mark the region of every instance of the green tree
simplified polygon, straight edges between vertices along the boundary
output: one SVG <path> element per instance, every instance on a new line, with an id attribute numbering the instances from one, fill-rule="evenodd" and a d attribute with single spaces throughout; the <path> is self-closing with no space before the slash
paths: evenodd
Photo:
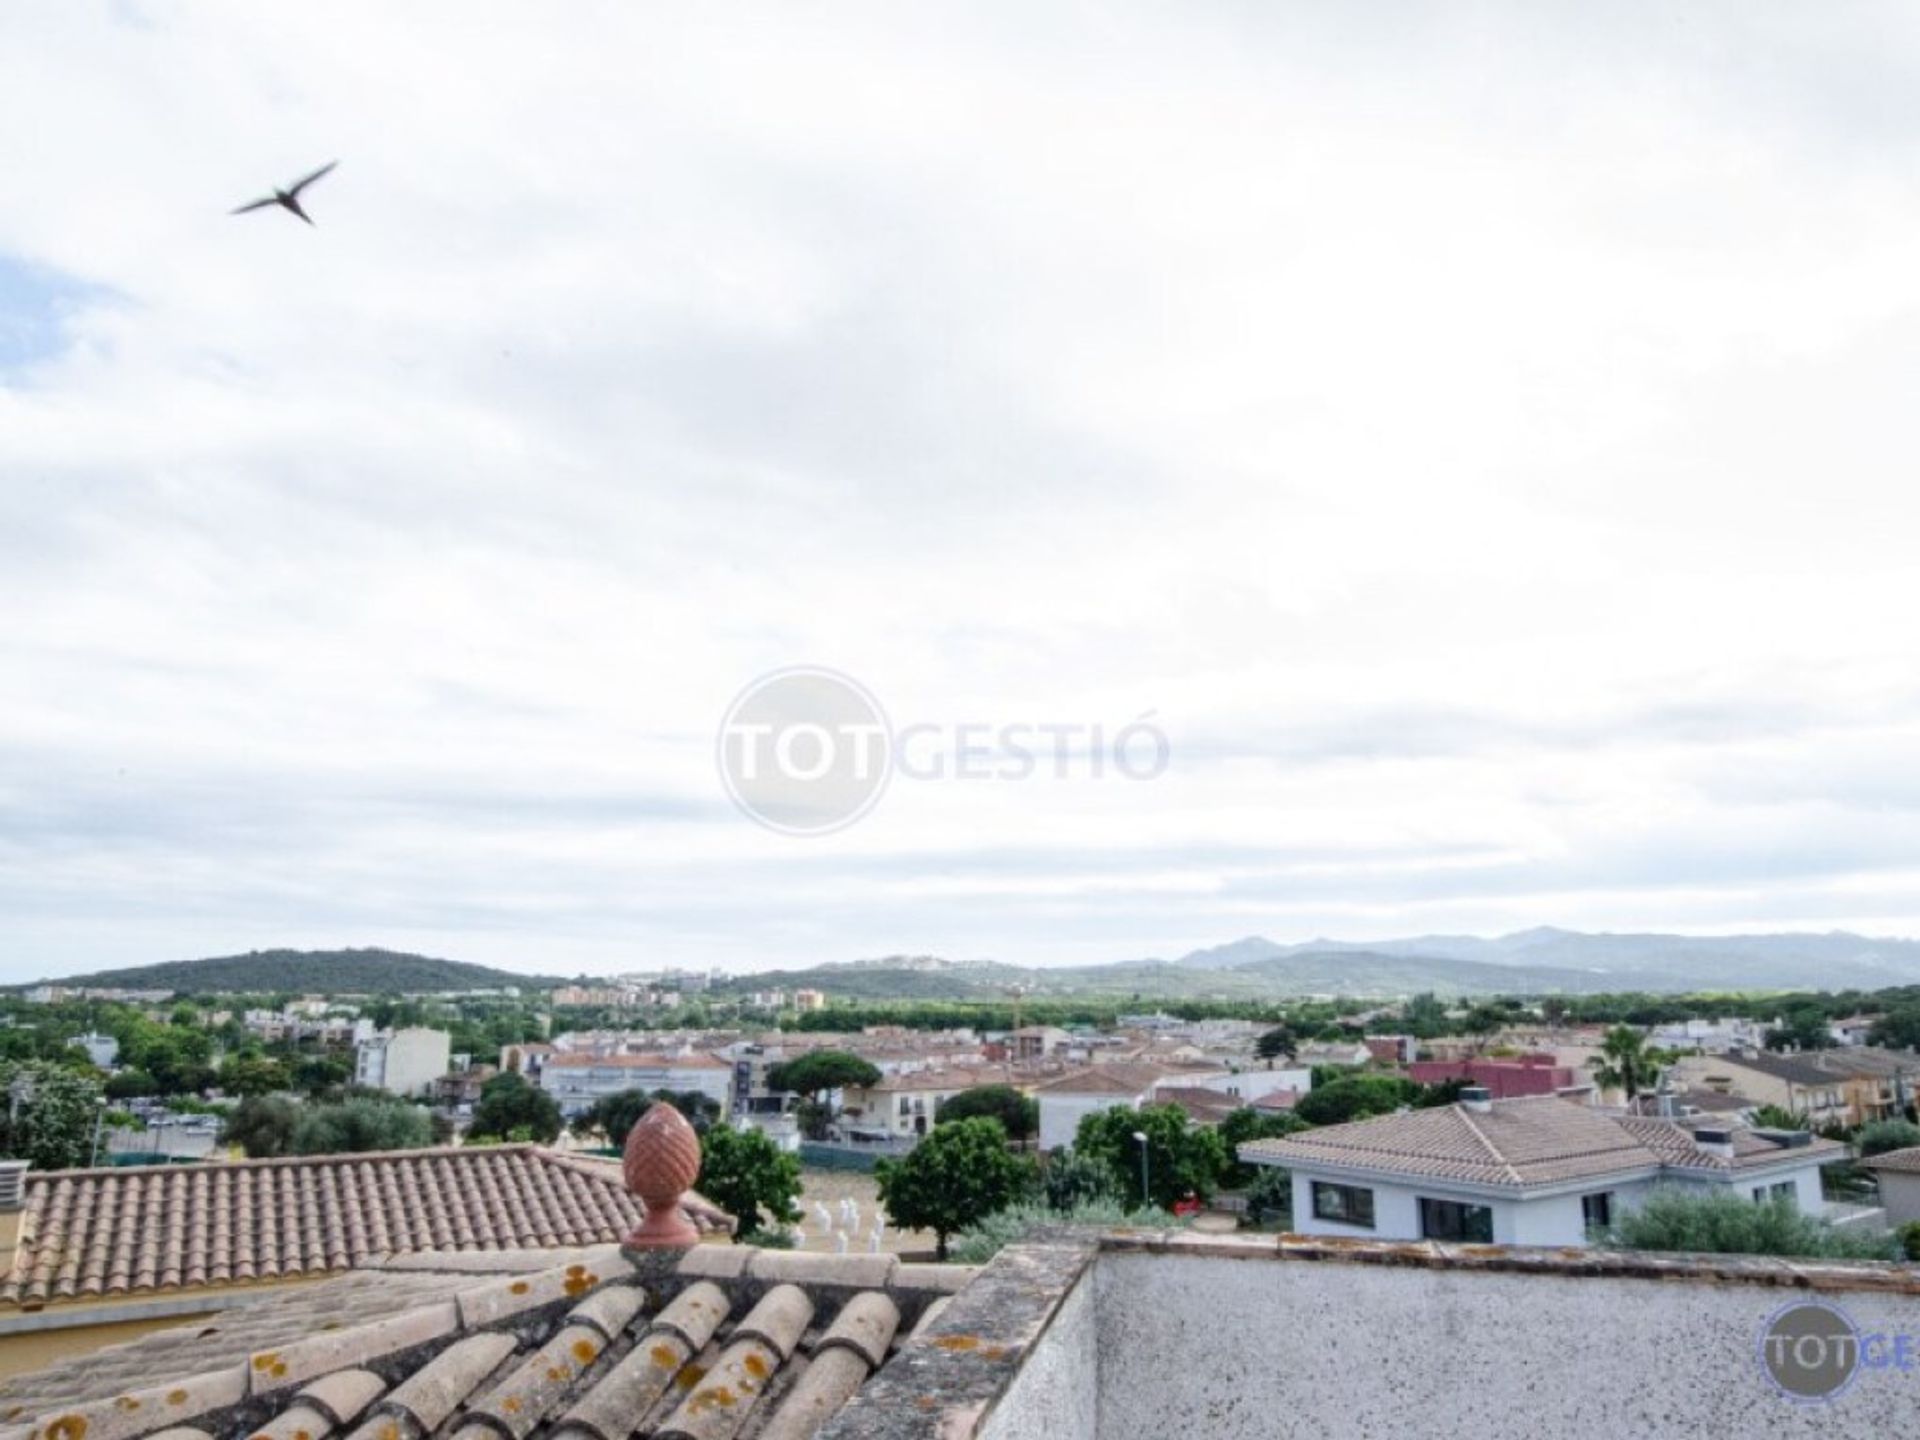
<path id="1" fill-rule="evenodd" d="M 1300 1044 L 1300 1037 L 1291 1024 L 1283 1021 L 1262 1034 L 1256 1042 L 1255 1053 L 1259 1058 L 1269 1060 L 1282 1057 L 1291 1058 L 1296 1054 Z"/>
<path id="2" fill-rule="evenodd" d="M 292 1150 L 297 1154 L 355 1153 L 425 1147 L 431 1142 L 432 1128 L 427 1110 L 393 1096 L 357 1095 L 339 1102 L 309 1107 L 301 1115 L 294 1132 Z"/>
<path id="3" fill-rule="evenodd" d="M 233 1110 L 223 1125 L 221 1139 L 223 1143 L 240 1146 L 249 1158 L 275 1158 L 292 1153 L 302 1113 L 300 1105 L 288 1096 L 272 1094 L 247 1097 Z"/>
<path id="4" fill-rule="evenodd" d="M 1892 1151 L 1920 1146 L 1920 1126 L 1906 1120 L 1889 1119 L 1869 1123 L 1861 1128 L 1854 1139 L 1859 1153 L 1862 1158 L 1883 1154 Z"/>
<path id="5" fill-rule="evenodd" d="M 90 1074 L 45 1061 L 7 1061 L 0 1066 L 0 1156 L 28 1160 L 36 1170 L 55 1170 L 84 1167 L 91 1163 L 96 1130 L 105 1101 L 100 1085 Z"/>
<path id="6" fill-rule="evenodd" d="M 621 1146 L 632 1127 L 655 1102 L 664 1100 L 674 1105 L 699 1134 L 705 1134 L 720 1115 L 720 1104 L 704 1092 L 659 1090 L 650 1092 L 636 1088 L 601 1097 L 572 1121 L 571 1130 L 578 1137 L 603 1136 L 613 1146 Z"/>
<path id="7" fill-rule="evenodd" d="M 563 1124 L 562 1112 L 552 1096 L 530 1084 L 522 1075 L 503 1071 L 484 1082 L 471 1124 L 471 1132 L 476 1138 L 495 1137 L 514 1138 L 515 1131 L 523 1131 L 526 1138 L 543 1144 L 552 1142 L 559 1134 Z"/>
<path id="8" fill-rule="evenodd" d="M 1508 1014 L 1498 1005 L 1490 1003 L 1479 1003 L 1470 1008 L 1460 1025 L 1463 1033 L 1473 1038 L 1475 1042 L 1475 1051 L 1483 1053 L 1492 1037 L 1507 1024 Z"/>
<path id="9" fill-rule="evenodd" d="M 154 1077 L 144 1071 L 136 1069 L 123 1069 L 110 1076 L 105 1085 L 105 1093 L 115 1100 L 154 1096 L 158 1094 L 158 1086 Z"/>
<path id="10" fill-rule="evenodd" d="M 286 1090 L 292 1084 L 288 1067 L 281 1062 L 259 1054 L 233 1056 L 220 1068 L 219 1075 L 221 1088 L 231 1094 L 250 1097 Z"/>
<path id="11" fill-rule="evenodd" d="M 1322 1085 L 1317 1085 L 1298 1100 L 1293 1112 L 1302 1122 L 1316 1126 L 1339 1124 L 1394 1112 L 1403 1106 L 1414 1106 L 1421 1097 L 1421 1086 L 1402 1078 L 1385 1075 L 1349 1075 Z"/>
<path id="12" fill-rule="evenodd" d="M 1595 1082 L 1604 1089 L 1620 1089 L 1630 1103 L 1636 1095 L 1652 1086 L 1657 1076 L 1657 1061 L 1647 1048 L 1645 1036 L 1633 1027 L 1622 1024 L 1609 1029 L 1602 1041 L 1601 1051 L 1605 1059 L 1593 1067 Z"/>
<path id="13" fill-rule="evenodd" d="M 803 1186 L 798 1158 L 783 1152 L 763 1131 L 713 1124 L 701 1139 L 702 1159 L 697 1187 L 700 1193 L 736 1218 L 738 1239 L 749 1240 L 758 1237 L 765 1228 L 782 1228 L 802 1217 L 795 1202 Z"/>
<path id="14" fill-rule="evenodd" d="M 1781 1106 L 1769 1104 L 1756 1108 L 1752 1113 L 1752 1123 L 1759 1128 L 1787 1130 L 1809 1130 L 1807 1115 L 1796 1113 Z"/>
<path id="15" fill-rule="evenodd" d="M 1807 1006 L 1789 1010 L 1781 1018 L 1781 1023 L 1768 1029 L 1763 1037 L 1766 1048 L 1776 1051 L 1802 1051 L 1832 1048 L 1836 1043 L 1829 1029 L 1826 1013 L 1815 1007 Z"/>
<path id="16" fill-rule="evenodd" d="M 345 1085 L 353 1077 L 352 1063 L 343 1057 L 327 1054 L 319 1054 L 301 1057 L 291 1068 L 290 1080 L 293 1087 L 310 1096 L 317 1096 Z"/>
<path id="17" fill-rule="evenodd" d="M 1870 1028 L 1868 1039 L 1874 1045 L 1893 1049 L 1920 1050 L 1920 1005 L 1909 1004 L 1891 1008 Z"/>
<path id="18" fill-rule="evenodd" d="M 936 1112 L 936 1122 L 979 1117 L 997 1118 L 1011 1140 L 1019 1144 L 1029 1139 L 1039 1130 L 1038 1102 L 1009 1085 L 986 1085 L 972 1088 L 957 1094 L 940 1103 Z"/>
<path id="19" fill-rule="evenodd" d="M 1740 1193 L 1657 1187 L 1636 1210 L 1628 1210 L 1604 1236 L 1605 1245 L 1625 1249 L 1864 1259 L 1899 1259 L 1899 1243 L 1893 1236 L 1839 1229 L 1782 1201 L 1757 1204 Z"/>
<path id="20" fill-rule="evenodd" d="M 1161 1105 L 1135 1111 L 1122 1105 L 1081 1117 L 1073 1146 L 1077 1153 L 1101 1160 L 1111 1168 L 1120 1185 L 1122 1202 L 1131 1210 L 1148 1204 L 1168 1207 L 1192 1193 L 1206 1200 L 1218 1185 L 1229 1156 L 1219 1135 L 1210 1129 L 1193 1126 L 1179 1106 Z M 1134 1138 L 1137 1133 L 1146 1135 L 1148 1193 L 1142 1194 L 1141 1143 Z"/>
<path id="21" fill-rule="evenodd" d="M 868 1061 L 847 1052 L 831 1050 L 818 1050 L 772 1066 L 767 1070 L 766 1083 L 769 1090 L 805 1095 L 831 1119 L 831 1093 L 850 1087 L 864 1087 L 879 1083 L 881 1072 Z"/>
<path id="22" fill-rule="evenodd" d="M 946 1260 L 949 1236 L 1016 1202 L 1030 1191 L 1034 1169 L 1029 1161 L 1008 1151 L 1006 1130 L 993 1118 L 977 1117 L 939 1124 L 901 1160 L 881 1160 L 876 1169 L 880 1199 L 894 1224 L 905 1229 L 927 1228 L 936 1232 L 937 1258 Z"/>
<path id="23" fill-rule="evenodd" d="M 1221 1173 L 1221 1186 L 1234 1190 L 1246 1189 L 1261 1173 L 1273 1167 L 1248 1165 L 1238 1160 L 1238 1146 L 1249 1141 L 1281 1137 L 1308 1128 L 1307 1122 L 1292 1113 L 1263 1111 L 1244 1105 L 1225 1116 L 1216 1129 L 1226 1152 L 1226 1163 Z"/>

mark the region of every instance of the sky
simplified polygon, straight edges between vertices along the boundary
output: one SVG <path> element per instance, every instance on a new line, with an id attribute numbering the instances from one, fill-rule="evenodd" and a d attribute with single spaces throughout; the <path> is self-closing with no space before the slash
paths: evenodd
<path id="1" fill-rule="evenodd" d="M 0 12 L 0 981 L 278 946 L 384 945 L 541 973 L 799 965 L 905 952 L 1039 964 L 1169 956 L 1255 932 L 1284 940 L 1526 928 L 1920 931 L 1920 737 L 1913 401 L 1920 379 L 1920 17 L 1909 5 L 769 4 L 161 4 L 34 0 Z M 736 810 L 715 766 L 718 725 L 755 678 L 796 665 L 840 671 L 951 757 L 1005 725 L 1077 735 L 1069 774 L 896 776 L 869 814 L 829 835 L 778 834 Z M 1090 762 L 1125 727 L 1164 738 L 1164 764 L 1137 778 Z M 338 158 L 302 199 L 315 221 L 231 209 Z"/>

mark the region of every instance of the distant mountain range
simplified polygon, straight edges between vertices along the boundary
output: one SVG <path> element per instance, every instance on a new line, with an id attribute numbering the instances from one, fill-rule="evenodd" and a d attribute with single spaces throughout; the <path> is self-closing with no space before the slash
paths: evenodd
<path id="1" fill-rule="evenodd" d="M 906 956 L 764 973 L 733 982 L 745 988 L 804 986 L 851 998 L 978 999 L 1004 997 L 1015 989 L 1042 995 L 1084 994 L 1148 999 L 1257 998 L 1318 994 L 1392 997 L 1427 991 L 1446 996 L 1490 994 L 1878 989 L 1920 982 L 1920 941 L 1873 939 L 1845 933 L 1694 937 L 1654 934 L 1591 934 L 1541 927 L 1500 937 L 1428 936 L 1361 943 L 1322 939 L 1287 945 L 1256 936 L 1189 953 L 1173 961 L 1155 959 L 1082 966 L 1030 968 L 985 961 L 946 962 Z"/>
<path id="2" fill-rule="evenodd" d="M 1200 971 L 1258 969 L 1277 978 L 1303 960 L 1309 973 L 1322 970 L 1330 957 L 1353 956 L 1362 969 L 1372 969 L 1383 956 L 1424 966 L 1442 962 L 1491 968 L 1483 975 L 1497 983 L 1503 974 L 1535 974 L 1528 986 L 1570 990 L 1647 990 L 1868 989 L 1920 982 L 1920 941 L 1873 938 L 1843 932 L 1695 937 L 1648 933 L 1586 933 L 1543 927 L 1492 938 L 1432 935 L 1357 944 L 1323 939 L 1286 946 L 1257 936 L 1183 956 L 1177 964 Z"/>
<path id="3" fill-rule="evenodd" d="M 1262 999 L 1315 994 L 1392 997 L 1427 991 L 1449 997 L 1491 994 L 1879 989 L 1920 983 L 1920 942 L 1834 933 L 1695 937 L 1654 934 L 1593 934 L 1544 927 L 1499 937 L 1427 936 L 1359 943 L 1322 939 L 1286 945 L 1256 935 L 1182 956 L 1067 967 L 1023 967 L 989 960 L 951 961 L 925 955 L 899 956 L 731 976 L 715 987 L 719 994 L 771 988 L 813 988 L 843 998 L 988 1000 L 1020 993 L 1058 997 L 1077 994 L 1148 1001 L 1209 998 Z M 173 961 L 62 979 L 60 984 L 172 990 L 183 993 L 418 993 L 500 988 L 545 989 L 568 981 L 382 949 L 279 950 L 192 961 Z"/>
<path id="4" fill-rule="evenodd" d="M 533 977 L 480 965 L 376 948 L 319 951 L 271 950 L 224 957 L 158 963 L 57 979 L 56 983 L 76 987 L 167 989 L 181 994 L 236 993 L 389 994 L 443 992 L 516 986 L 535 990 L 567 982 L 549 977 Z"/>

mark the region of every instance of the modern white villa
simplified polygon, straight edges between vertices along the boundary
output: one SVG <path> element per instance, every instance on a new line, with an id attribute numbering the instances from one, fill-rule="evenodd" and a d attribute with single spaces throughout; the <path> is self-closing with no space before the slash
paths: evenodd
<path id="1" fill-rule="evenodd" d="M 1616 1116 L 1552 1095 L 1493 1101 L 1469 1088 L 1455 1105 L 1414 1110 L 1242 1145 L 1238 1155 L 1246 1163 L 1284 1167 L 1292 1173 L 1293 1229 L 1303 1234 L 1363 1238 L 1560 1246 L 1586 1245 L 1590 1233 L 1641 1202 L 1655 1184 L 1724 1188 L 1758 1202 L 1785 1199 L 1810 1214 L 1824 1209 L 1819 1166 L 1846 1157 L 1846 1146 L 1797 1132 L 1760 1131 L 1711 1120 Z"/>

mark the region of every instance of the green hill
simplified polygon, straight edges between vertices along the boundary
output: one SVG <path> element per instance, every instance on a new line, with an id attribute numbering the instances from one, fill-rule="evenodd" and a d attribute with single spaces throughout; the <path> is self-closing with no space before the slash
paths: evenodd
<path id="1" fill-rule="evenodd" d="M 207 959 L 167 962 L 56 979 L 55 983 L 72 986 L 166 989 L 185 994 L 298 992 L 321 994 L 384 994 L 440 992 L 517 986 L 523 990 L 547 988 L 565 981 L 504 971 L 485 966 L 375 948 L 319 951 L 274 950 Z"/>

